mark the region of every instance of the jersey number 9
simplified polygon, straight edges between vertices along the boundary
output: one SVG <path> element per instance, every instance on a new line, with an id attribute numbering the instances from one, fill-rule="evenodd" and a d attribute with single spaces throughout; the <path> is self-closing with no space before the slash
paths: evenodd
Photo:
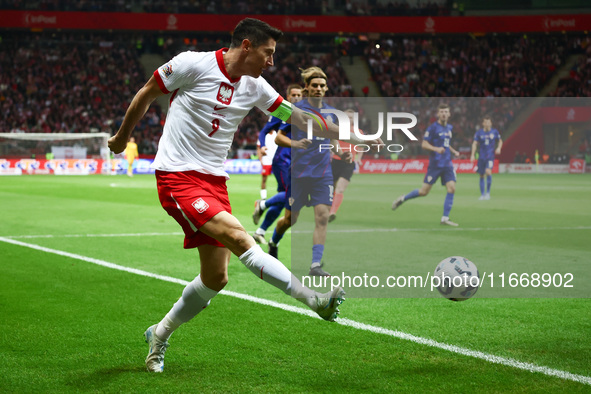
<path id="1" fill-rule="evenodd" d="M 216 118 L 212 120 L 212 130 L 210 134 L 207 136 L 211 137 L 218 131 L 220 126 L 220 122 L 219 119 Z"/>

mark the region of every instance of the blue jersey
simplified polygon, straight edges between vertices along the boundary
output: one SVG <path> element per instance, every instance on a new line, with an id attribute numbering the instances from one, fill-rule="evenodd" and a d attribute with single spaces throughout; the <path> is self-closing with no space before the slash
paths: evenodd
<path id="1" fill-rule="evenodd" d="M 270 116 L 269 120 L 260 132 L 259 137 L 260 146 L 264 147 L 266 144 L 265 138 L 268 133 L 274 130 L 278 130 L 277 131 L 286 129 L 288 132 L 288 137 L 289 135 L 291 125 L 287 124 L 276 117 Z M 280 166 L 284 168 L 289 168 L 291 161 L 291 149 L 279 146 L 278 146 L 273 158 L 272 165 L 275 166 Z"/>
<path id="2" fill-rule="evenodd" d="M 479 160 L 494 160 L 495 154 L 496 144 L 501 138 L 500 133 L 495 129 L 490 130 L 489 132 L 486 132 L 482 129 L 480 129 L 475 133 L 474 140 L 479 143 Z"/>
<path id="3" fill-rule="evenodd" d="M 452 137 L 452 126 L 448 124 L 444 126 L 437 122 L 435 122 L 428 127 L 424 135 L 424 140 L 428 142 L 435 147 L 445 147 L 445 152 L 441 154 L 431 151 L 429 161 L 429 167 L 434 168 L 439 168 L 453 166 L 451 159 L 450 145 L 450 141 Z"/>
<path id="4" fill-rule="evenodd" d="M 317 178 L 326 177 L 332 177 L 332 172 L 330 163 L 332 154 L 330 149 L 326 147 L 332 141 L 328 138 L 318 137 L 314 137 L 311 143 L 307 149 L 292 149 L 292 178 L 309 177 Z M 310 113 L 320 113 L 321 109 L 332 109 L 334 108 L 324 103 L 320 109 L 312 106 L 306 98 L 295 104 L 298 108 Z M 297 141 L 308 137 L 306 132 L 294 126 L 292 128 L 292 139 Z M 334 115 L 326 114 L 325 118 L 330 120 L 337 125 L 337 120 Z M 323 144 L 322 151 L 319 147 Z"/>

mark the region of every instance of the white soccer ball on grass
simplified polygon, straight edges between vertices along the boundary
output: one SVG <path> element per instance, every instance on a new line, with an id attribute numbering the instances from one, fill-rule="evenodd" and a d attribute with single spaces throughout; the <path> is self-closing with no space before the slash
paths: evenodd
<path id="1" fill-rule="evenodd" d="M 463 301 L 472 297 L 477 291 L 480 284 L 480 276 L 477 268 L 475 264 L 466 258 L 459 256 L 451 256 L 441 261 L 437 266 L 434 272 L 434 278 L 439 278 L 439 280 L 435 279 L 436 288 L 444 297 L 454 301 Z"/>

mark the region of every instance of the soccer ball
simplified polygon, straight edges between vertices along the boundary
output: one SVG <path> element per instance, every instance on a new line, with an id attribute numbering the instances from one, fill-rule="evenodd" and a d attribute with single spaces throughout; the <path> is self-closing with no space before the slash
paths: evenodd
<path id="1" fill-rule="evenodd" d="M 434 278 L 440 278 L 439 281 L 434 279 L 434 284 L 439 285 L 435 288 L 445 297 L 453 301 L 463 301 L 469 299 L 477 292 L 480 282 L 480 276 L 477 268 L 474 263 L 463 257 L 457 256 L 452 256 L 441 261 L 437 266 L 434 272 Z"/>

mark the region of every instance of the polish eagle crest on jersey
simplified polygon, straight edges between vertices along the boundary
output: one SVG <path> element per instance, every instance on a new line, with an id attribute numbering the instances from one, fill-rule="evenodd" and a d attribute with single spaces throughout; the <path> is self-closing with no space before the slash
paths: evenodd
<path id="1" fill-rule="evenodd" d="M 220 85 L 217 96 L 217 100 L 221 103 L 225 105 L 229 105 L 231 102 L 234 91 L 234 87 L 224 82 L 223 81 Z"/>

